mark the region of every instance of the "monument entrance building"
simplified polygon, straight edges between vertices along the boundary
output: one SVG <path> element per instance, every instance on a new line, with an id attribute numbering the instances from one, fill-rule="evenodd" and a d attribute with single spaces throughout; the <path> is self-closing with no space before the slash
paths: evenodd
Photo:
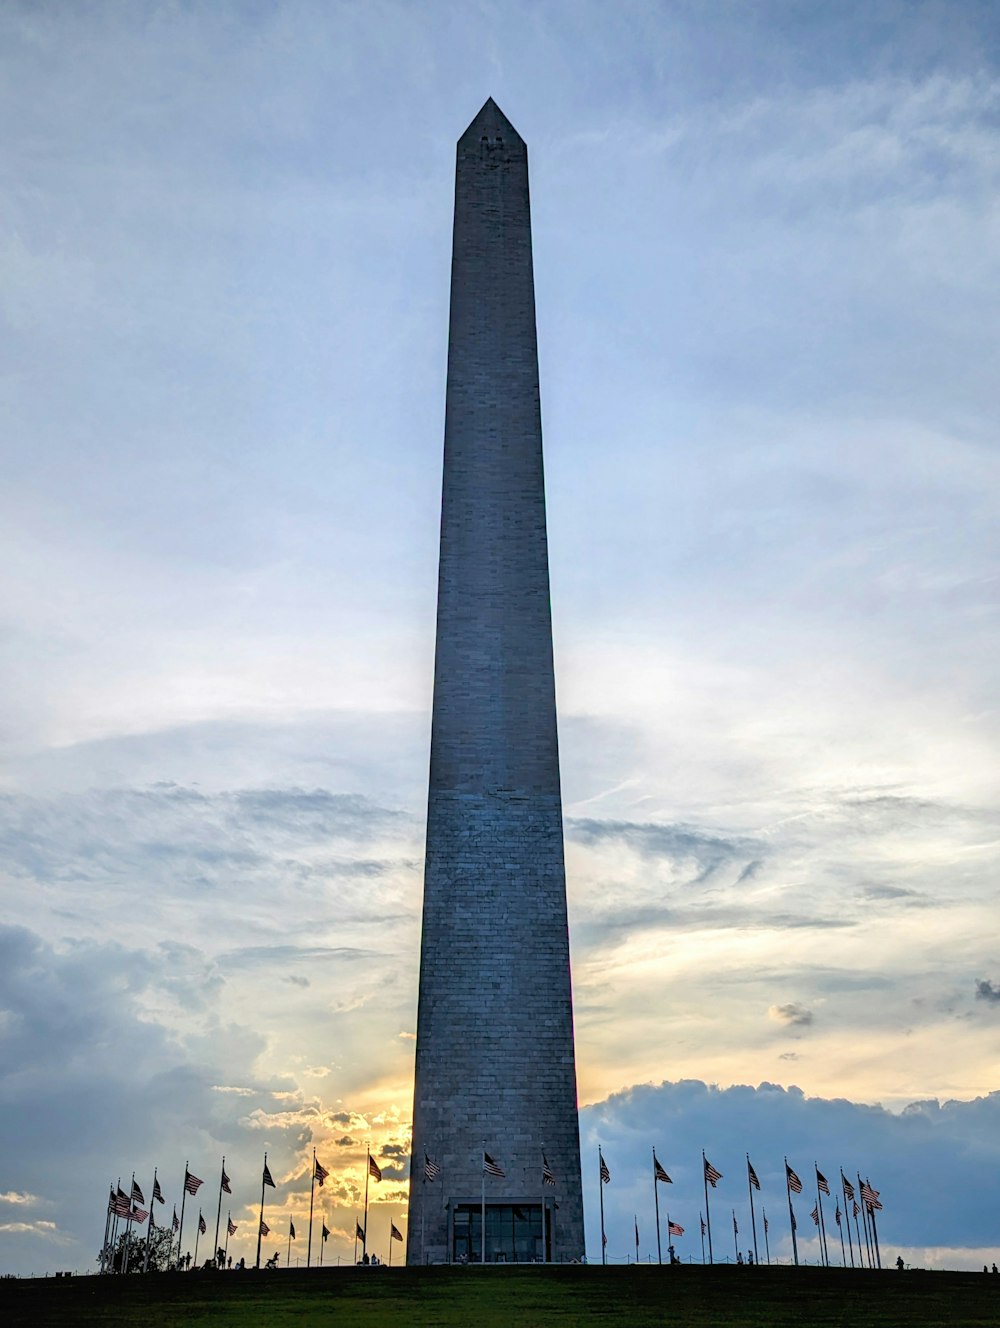
<path id="1" fill-rule="evenodd" d="M 407 1263 L 572 1261 L 585 1253 L 552 640 L 526 144 L 491 98 L 458 141 L 453 243 L 438 603 L 407 1252 Z"/>

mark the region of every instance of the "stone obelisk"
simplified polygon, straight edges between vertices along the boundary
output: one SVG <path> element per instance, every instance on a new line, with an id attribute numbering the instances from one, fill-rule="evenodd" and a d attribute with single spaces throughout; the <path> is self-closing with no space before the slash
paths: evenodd
<path id="1" fill-rule="evenodd" d="M 490 98 L 458 142 L 453 245 L 437 627 L 407 1254 L 408 1263 L 571 1260 L 585 1253 L 551 622 L 526 143 Z M 503 1174 L 484 1175 L 484 1152 Z M 556 1182 L 543 1183 L 543 1161 Z"/>

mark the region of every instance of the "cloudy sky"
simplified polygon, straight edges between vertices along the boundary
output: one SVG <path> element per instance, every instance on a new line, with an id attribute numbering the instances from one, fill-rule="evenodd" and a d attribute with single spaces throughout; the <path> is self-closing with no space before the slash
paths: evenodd
<path id="1" fill-rule="evenodd" d="M 384 1165 L 370 1230 L 378 1252 L 405 1199 L 428 742 L 455 139 L 491 93 L 529 142 L 589 1248 L 597 1256 L 596 1145 L 602 1142 L 614 1177 L 606 1193 L 611 1257 L 654 1251 L 650 1147 L 675 1177 L 668 1204 L 696 1258 L 701 1148 L 722 1172 L 715 1221 L 747 1227 L 744 1152 L 762 1177 L 774 1257 L 790 1254 L 781 1166 L 868 1172 L 883 1196 L 882 1254 L 929 1266 L 978 1267 L 1000 1247 L 1000 959 L 998 953 L 997 573 L 1000 268 L 1000 26 L 991 0 L 492 1 L 10 3 L 0 10 L 0 660 L 0 1271 L 92 1267 L 108 1181 L 159 1168 L 170 1211 L 189 1159 L 213 1224 L 221 1154 L 234 1181 L 235 1254 L 249 1254 L 263 1149 L 279 1184 L 267 1210 L 278 1233 L 306 1223 L 311 1147 L 326 1165 L 327 1260 L 349 1257 L 368 1140 Z"/>

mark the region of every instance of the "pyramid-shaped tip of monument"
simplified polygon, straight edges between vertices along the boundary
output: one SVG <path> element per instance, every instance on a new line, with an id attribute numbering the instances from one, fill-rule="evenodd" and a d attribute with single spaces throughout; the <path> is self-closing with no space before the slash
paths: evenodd
<path id="1" fill-rule="evenodd" d="M 500 136 L 517 143 L 523 142 L 518 132 L 490 95 L 459 140 L 460 143 L 470 139 L 480 140 L 484 136 L 491 139 Z"/>

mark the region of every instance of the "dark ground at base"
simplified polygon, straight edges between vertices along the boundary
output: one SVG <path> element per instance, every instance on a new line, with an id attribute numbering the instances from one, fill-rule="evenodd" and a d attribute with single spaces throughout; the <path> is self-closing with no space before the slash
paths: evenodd
<path id="1" fill-rule="evenodd" d="M 475 1328 L 622 1325 L 680 1328 L 727 1325 L 884 1325 L 931 1326 L 1000 1325 L 1000 1277 L 969 1273 L 771 1268 L 634 1266 L 630 1267 L 515 1268 L 329 1269 L 267 1273 L 188 1273 L 117 1278 L 25 1279 L 0 1281 L 0 1323 L 10 1328 L 103 1324 L 124 1328 L 159 1328 L 163 1325 L 231 1325 L 235 1328 L 344 1325 L 350 1328 Z"/>

